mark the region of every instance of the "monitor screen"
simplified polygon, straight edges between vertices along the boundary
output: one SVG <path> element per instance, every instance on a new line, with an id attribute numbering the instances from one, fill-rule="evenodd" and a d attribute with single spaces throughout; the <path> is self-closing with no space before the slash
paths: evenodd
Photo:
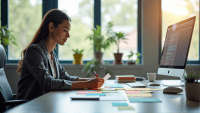
<path id="1" fill-rule="evenodd" d="M 168 27 L 167 32 L 163 49 L 160 62 L 160 66 L 158 67 L 167 68 L 172 68 L 185 69 L 185 67 L 187 60 L 190 44 L 193 31 L 194 25 L 194 23 L 196 18 L 195 16 L 180 22 L 172 25 Z"/>

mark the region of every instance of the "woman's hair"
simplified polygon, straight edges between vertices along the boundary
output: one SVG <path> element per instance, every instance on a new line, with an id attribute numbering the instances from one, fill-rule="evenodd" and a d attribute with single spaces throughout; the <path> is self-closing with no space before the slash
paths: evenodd
<path id="1" fill-rule="evenodd" d="M 39 28 L 31 41 L 28 45 L 21 53 L 21 61 L 20 59 L 17 71 L 19 74 L 21 71 L 22 64 L 23 62 L 24 56 L 28 47 L 32 44 L 40 42 L 40 40 L 47 38 L 49 34 L 49 23 L 52 22 L 53 22 L 54 26 L 55 27 L 57 28 L 59 24 L 61 24 L 64 20 L 68 20 L 71 21 L 70 17 L 67 14 L 60 10 L 56 9 L 51 9 L 53 10 L 48 11 L 45 15 Z"/>

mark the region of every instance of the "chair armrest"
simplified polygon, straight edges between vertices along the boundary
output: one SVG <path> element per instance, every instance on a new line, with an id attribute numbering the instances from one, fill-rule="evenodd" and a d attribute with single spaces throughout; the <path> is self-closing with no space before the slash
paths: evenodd
<path id="1" fill-rule="evenodd" d="M 27 100 L 11 100 L 9 101 L 2 102 L 1 101 L 0 106 L 4 106 L 13 105 L 11 106 L 16 105 L 17 105 L 27 102 Z"/>

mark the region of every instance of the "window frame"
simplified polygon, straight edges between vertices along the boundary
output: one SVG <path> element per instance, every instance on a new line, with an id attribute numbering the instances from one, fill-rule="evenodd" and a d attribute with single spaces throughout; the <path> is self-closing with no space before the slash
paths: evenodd
<path id="1" fill-rule="evenodd" d="M 138 41 L 137 40 L 138 47 L 138 53 L 142 53 L 142 42 L 141 44 L 142 38 L 141 40 L 142 35 L 141 31 L 142 13 L 142 0 L 139 0 L 137 1 L 138 3 L 137 18 L 138 22 L 137 21 L 138 37 L 137 35 Z M 101 26 L 101 0 L 94 0 L 94 28 L 97 25 Z M 8 0 L 1 0 L 1 5 L 5 7 L 1 7 L 1 15 L 2 13 L 1 24 L 2 26 L 7 25 L 8 29 L 9 28 L 8 21 L 8 9 L 9 5 Z M 42 0 L 42 19 L 46 13 L 47 12 L 51 9 L 55 8 L 58 9 L 58 0 Z M 7 63 L 12 64 L 16 64 L 20 61 L 18 60 L 12 60 L 8 59 L 9 54 L 9 46 L 6 46 L 6 48 L 8 51 L 6 51 L 7 57 Z M 73 60 L 60 60 L 58 59 L 61 64 L 70 65 L 74 64 L 73 63 Z M 103 62 L 108 62 L 108 65 L 113 65 L 113 61 L 115 60 L 103 60 Z M 54 51 L 59 59 L 58 49 L 59 49 L 58 44 L 57 43 L 56 48 L 58 48 L 54 50 Z M 90 60 L 83 60 L 83 64 L 85 64 L 89 61 L 92 61 Z M 129 61 L 127 60 L 123 60 L 123 65 L 127 63 Z M 140 58 L 140 60 L 139 64 L 143 63 L 142 62 L 142 54 L 141 55 Z M 95 49 L 94 50 L 95 52 Z"/>
<path id="2" fill-rule="evenodd" d="M 159 0 L 160 4 L 159 2 L 159 8 L 160 14 L 159 18 L 160 16 L 159 21 L 160 19 L 159 24 L 159 64 L 160 62 L 161 56 L 162 52 L 161 54 L 162 46 L 162 42 L 161 44 L 162 40 L 162 0 Z M 187 64 L 200 64 L 200 28 L 199 29 L 199 60 L 190 60 L 188 61 L 187 59 Z M 200 14 L 199 16 L 199 22 L 200 22 Z M 200 8 L 200 2 L 199 4 L 199 10 Z M 199 23 L 199 27 L 200 27 L 200 23 Z"/>

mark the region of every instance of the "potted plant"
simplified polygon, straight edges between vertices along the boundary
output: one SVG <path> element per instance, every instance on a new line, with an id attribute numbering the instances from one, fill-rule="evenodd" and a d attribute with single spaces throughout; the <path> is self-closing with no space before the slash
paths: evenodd
<path id="1" fill-rule="evenodd" d="M 128 62 L 126 63 L 130 65 L 133 64 L 138 64 L 140 60 L 139 57 L 140 57 L 140 53 L 136 52 L 138 53 L 136 53 L 137 57 L 136 61 L 133 61 L 132 58 L 134 55 L 133 51 L 131 50 L 129 55 L 127 56 L 130 61 Z M 132 60 L 130 60 L 130 59 L 131 59 Z"/>
<path id="2" fill-rule="evenodd" d="M 73 64 L 83 64 L 82 58 L 83 54 L 81 53 L 85 50 L 80 50 L 80 52 L 77 48 L 76 50 L 72 49 L 73 53 L 74 51 L 73 57 L 74 55 L 74 59 Z"/>
<path id="3" fill-rule="evenodd" d="M 95 50 L 95 53 L 94 53 L 96 60 L 97 58 L 100 63 L 102 60 L 103 53 L 101 52 L 103 48 L 105 50 L 109 48 L 110 44 L 114 41 L 111 40 L 114 38 L 110 37 L 106 39 L 105 38 L 102 34 L 101 36 L 101 27 L 97 25 L 95 29 L 94 27 L 93 30 L 92 28 L 93 34 L 88 36 L 89 37 L 85 38 L 91 40 L 93 44 L 92 44 Z"/>
<path id="4" fill-rule="evenodd" d="M 187 100 L 198 101 L 200 101 L 200 83 L 198 82 L 199 76 L 199 75 L 191 73 L 190 74 L 186 76 L 184 74 L 183 77 L 186 81 L 185 85 L 185 89 L 186 95 Z"/>
<path id="5" fill-rule="evenodd" d="M 101 61 L 100 63 L 97 59 L 92 59 L 92 61 L 91 62 L 87 62 L 87 63 L 82 70 L 82 72 L 86 71 L 86 76 L 89 77 L 91 73 L 92 75 L 94 71 L 96 71 L 98 75 L 100 70 L 104 70 L 107 72 L 105 74 L 109 73 L 112 74 L 108 69 L 107 66 L 103 65 Z"/>
<path id="6" fill-rule="evenodd" d="M 6 26 L 1 26 L 0 29 L 0 43 L 4 48 L 6 51 L 6 45 L 9 45 L 10 43 L 10 42 L 15 45 L 17 45 L 15 37 L 12 35 L 11 36 L 11 32 L 14 32 L 12 30 L 8 30 L 7 28 L 7 24 Z"/>
<path id="7" fill-rule="evenodd" d="M 121 40 L 127 40 L 124 35 L 124 33 L 120 32 L 116 33 L 118 32 L 115 32 L 115 37 L 114 35 L 115 39 L 114 42 L 117 46 L 117 53 L 114 53 L 115 60 L 115 64 L 122 64 L 122 59 L 123 53 L 120 53 L 119 50 L 119 45 Z M 126 43 L 128 42 L 123 41 Z"/>

